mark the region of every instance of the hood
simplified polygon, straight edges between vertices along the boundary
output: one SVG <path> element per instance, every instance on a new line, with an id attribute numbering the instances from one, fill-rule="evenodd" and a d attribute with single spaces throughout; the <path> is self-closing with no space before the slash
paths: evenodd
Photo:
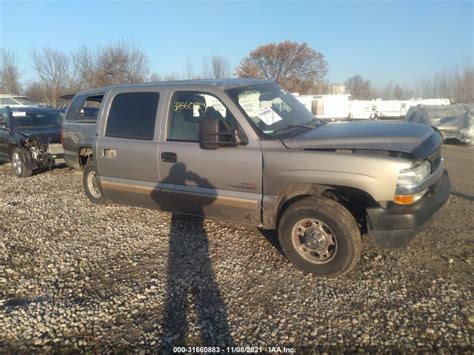
<path id="1" fill-rule="evenodd" d="M 298 135 L 283 140 L 284 145 L 290 149 L 311 149 L 318 150 L 351 149 L 378 150 L 398 152 L 412 154 L 417 157 L 424 158 L 434 152 L 440 145 L 442 141 L 441 135 L 434 129 L 425 125 L 400 121 L 352 121 L 348 122 L 331 122 L 315 128 Z"/>
<path id="2" fill-rule="evenodd" d="M 20 133 L 26 136 L 35 136 L 44 144 L 57 143 L 61 143 L 60 138 L 60 126 L 53 127 L 45 127 L 23 128 L 19 127 L 16 129 L 18 133 Z"/>

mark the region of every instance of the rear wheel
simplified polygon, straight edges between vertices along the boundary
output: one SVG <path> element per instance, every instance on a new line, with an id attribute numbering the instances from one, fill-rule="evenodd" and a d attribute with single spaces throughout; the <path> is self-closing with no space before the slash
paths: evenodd
<path id="1" fill-rule="evenodd" d="M 283 252 L 292 263 L 302 270 L 323 277 L 330 277 L 339 276 L 348 272 L 352 269 L 360 258 L 362 242 L 359 230 L 355 220 L 348 210 L 335 201 L 325 198 L 308 197 L 293 204 L 284 211 L 279 222 L 279 239 Z"/>
<path id="2" fill-rule="evenodd" d="M 97 178 L 95 169 L 92 160 L 86 166 L 83 173 L 83 184 L 86 194 L 90 201 L 96 204 L 103 204 L 107 202 L 102 190 L 100 183 Z"/>
<path id="3" fill-rule="evenodd" d="M 11 154 L 11 160 L 13 167 L 15 173 L 17 177 L 23 178 L 26 177 L 30 177 L 32 174 L 32 170 L 28 161 L 28 155 L 26 151 L 24 149 L 14 148 Z"/>

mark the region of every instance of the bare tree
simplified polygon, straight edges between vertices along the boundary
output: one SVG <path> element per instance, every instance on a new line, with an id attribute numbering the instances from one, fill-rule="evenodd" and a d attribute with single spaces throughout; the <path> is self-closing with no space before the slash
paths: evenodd
<path id="1" fill-rule="evenodd" d="M 0 48 L 0 91 L 6 93 L 16 94 L 20 94 L 21 91 L 20 76 L 16 63 L 16 59 L 13 53 L 9 51 L 5 48 Z"/>
<path id="2" fill-rule="evenodd" d="M 179 80 L 180 78 L 178 74 L 173 72 L 171 73 L 169 73 L 163 76 L 163 80 L 166 81 L 170 81 Z"/>
<path id="3" fill-rule="evenodd" d="M 470 103 L 474 103 L 474 68 L 465 68 L 458 78 L 456 79 L 455 84 L 455 99 L 457 102 Z"/>
<path id="4" fill-rule="evenodd" d="M 186 60 L 183 74 L 183 78 L 188 80 L 199 79 L 201 78 L 195 71 L 193 66 L 190 60 Z"/>
<path id="5" fill-rule="evenodd" d="M 162 76 L 158 73 L 152 73 L 150 76 L 148 81 L 153 82 L 157 82 L 162 81 Z"/>
<path id="6" fill-rule="evenodd" d="M 291 91 L 297 91 L 300 93 L 306 93 L 313 87 L 314 83 L 321 82 L 324 78 L 327 72 L 327 63 L 322 54 L 309 47 L 306 43 L 301 44 L 289 41 L 285 41 L 277 44 L 269 44 L 261 46 L 251 51 L 247 57 L 243 58 L 238 68 L 237 72 L 240 77 L 251 77 L 267 79 L 276 81 Z"/>
<path id="7" fill-rule="evenodd" d="M 145 54 L 136 46 L 132 43 L 125 41 L 120 41 L 99 48 L 94 52 L 86 46 L 82 46 L 78 51 L 72 54 L 72 61 L 74 66 L 76 79 L 81 88 L 106 86 L 114 84 L 127 83 L 138 83 L 146 81 L 149 77 L 149 73 L 148 60 Z"/>
<path id="8" fill-rule="evenodd" d="M 445 70 L 436 74 L 432 79 L 426 78 L 420 79 L 416 85 L 415 91 L 416 97 L 431 98 L 448 98 L 454 102 L 465 103 L 474 102 L 474 68 L 470 67 L 466 67 L 460 71 L 458 70 Z"/>
<path id="9" fill-rule="evenodd" d="M 96 82 L 95 71 L 96 73 L 96 66 L 94 54 L 92 52 L 88 47 L 84 45 L 77 52 L 72 54 L 72 61 L 75 71 L 75 77 L 77 85 L 81 88 L 85 88 L 95 86 Z"/>
<path id="10" fill-rule="evenodd" d="M 202 76 L 204 79 L 208 79 L 212 78 L 210 61 L 209 60 L 208 58 L 203 58 L 201 69 L 202 69 Z"/>
<path id="11" fill-rule="evenodd" d="M 226 57 L 218 54 L 214 54 L 209 58 L 203 59 L 202 68 L 202 77 L 209 79 L 222 79 L 231 76 L 230 72 L 230 66 L 229 62 Z"/>
<path id="12" fill-rule="evenodd" d="M 40 80 L 43 92 L 43 100 L 54 107 L 57 106 L 59 96 L 65 93 L 70 83 L 70 65 L 68 56 L 64 52 L 46 47 L 39 51 L 33 51 L 32 58 L 34 69 Z"/>
<path id="13" fill-rule="evenodd" d="M 320 81 L 314 83 L 310 91 L 313 94 L 318 95 L 331 93 L 331 87 L 327 81 L 320 80 Z"/>
<path id="14" fill-rule="evenodd" d="M 42 83 L 36 81 L 27 84 L 24 93 L 26 96 L 34 102 L 40 102 L 44 101 L 44 98 L 43 87 Z"/>
<path id="15" fill-rule="evenodd" d="M 131 43 L 125 41 L 122 41 L 99 48 L 95 60 L 95 86 L 104 86 L 122 83 L 135 83 L 144 82 L 148 75 L 149 70 L 148 65 L 148 61 L 144 53 Z"/>
<path id="16" fill-rule="evenodd" d="M 213 54 L 211 58 L 211 72 L 212 78 L 217 79 L 222 79 L 230 76 L 230 65 L 228 59 L 223 56 L 217 54 Z"/>
<path id="17" fill-rule="evenodd" d="M 370 81 L 366 80 L 360 75 L 354 75 L 345 81 L 346 92 L 347 92 L 351 95 L 352 99 L 369 99 L 373 98 L 373 92 L 372 87 Z"/>

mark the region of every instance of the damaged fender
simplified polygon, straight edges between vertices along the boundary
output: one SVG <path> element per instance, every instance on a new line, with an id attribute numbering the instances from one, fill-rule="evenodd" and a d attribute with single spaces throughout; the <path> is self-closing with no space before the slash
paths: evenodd
<path id="1" fill-rule="evenodd" d="M 30 169 L 40 167 L 51 169 L 54 166 L 55 162 L 52 156 L 49 151 L 49 147 L 48 144 L 43 144 L 38 137 L 34 136 L 25 136 L 25 138 L 19 140 L 29 156 Z"/>
<path id="2" fill-rule="evenodd" d="M 455 105 L 438 106 L 430 105 L 420 105 L 410 108 L 406 116 L 406 120 L 409 122 L 416 122 L 434 127 L 440 131 L 444 139 L 455 139 L 461 143 L 474 145 L 474 119 L 472 110 L 469 104 L 457 104 Z"/>

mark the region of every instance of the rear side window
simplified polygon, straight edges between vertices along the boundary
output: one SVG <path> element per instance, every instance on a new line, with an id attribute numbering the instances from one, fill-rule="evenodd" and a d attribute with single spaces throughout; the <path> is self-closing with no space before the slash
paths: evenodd
<path id="1" fill-rule="evenodd" d="M 78 121 L 83 120 L 96 121 L 98 116 L 99 111 L 103 100 L 104 94 L 96 94 L 92 95 L 86 95 L 76 96 L 71 103 L 66 113 L 66 121 Z"/>
<path id="2" fill-rule="evenodd" d="M 105 136 L 111 137 L 135 139 L 146 140 L 153 140 L 154 136 L 155 121 L 159 98 L 159 94 L 152 92 L 134 92 L 132 93 L 124 93 L 116 95 L 112 103 L 108 117 Z"/>

